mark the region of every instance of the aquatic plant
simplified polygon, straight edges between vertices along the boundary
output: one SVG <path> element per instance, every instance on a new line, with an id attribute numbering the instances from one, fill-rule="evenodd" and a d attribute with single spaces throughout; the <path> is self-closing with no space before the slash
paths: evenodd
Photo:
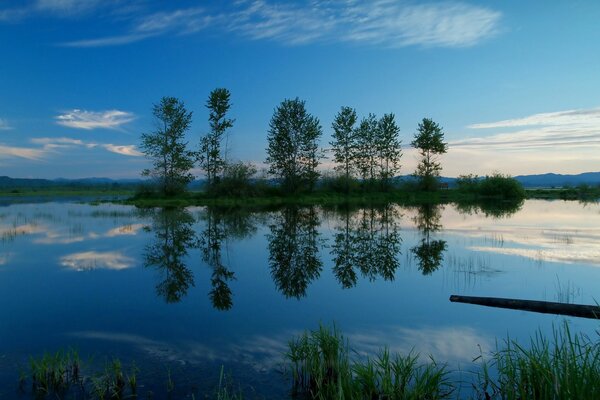
<path id="1" fill-rule="evenodd" d="M 506 340 L 504 347 L 494 352 L 491 361 L 483 364 L 478 387 L 479 397 L 487 399 L 591 399 L 600 397 L 600 343 L 590 340 L 585 335 L 572 335 L 566 322 L 558 329 L 554 329 L 551 341 L 539 331 L 532 339 L 529 347 L 522 346 L 515 340 Z"/>
<path id="2" fill-rule="evenodd" d="M 348 341 L 333 327 L 332 329 L 320 326 L 318 330 L 305 333 L 289 342 L 289 349 L 286 356 L 291 365 L 294 394 L 303 394 L 313 399 L 440 399 L 449 398 L 455 389 L 448 377 L 448 373 L 444 365 L 439 365 L 432 360 L 428 363 L 420 364 L 418 355 L 403 356 L 398 354 L 391 355 L 388 349 L 383 349 L 375 358 L 359 359 L 351 359 Z"/>

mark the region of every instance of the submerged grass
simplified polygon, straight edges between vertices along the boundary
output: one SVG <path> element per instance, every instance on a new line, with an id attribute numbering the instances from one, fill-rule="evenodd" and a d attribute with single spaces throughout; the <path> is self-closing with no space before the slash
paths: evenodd
<path id="1" fill-rule="evenodd" d="M 455 388 L 449 380 L 445 365 L 439 365 L 432 360 L 427 363 L 419 363 L 419 356 L 411 354 L 404 356 L 397 354 L 391 355 L 388 349 L 383 349 L 377 356 L 363 360 L 351 358 L 348 342 L 335 327 L 331 329 L 321 326 L 318 330 L 305 333 L 289 342 L 289 349 L 286 356 L 291 365 L 294 395 L 300 394 L 312 399 L 441 399 L 450 398 Z"/>

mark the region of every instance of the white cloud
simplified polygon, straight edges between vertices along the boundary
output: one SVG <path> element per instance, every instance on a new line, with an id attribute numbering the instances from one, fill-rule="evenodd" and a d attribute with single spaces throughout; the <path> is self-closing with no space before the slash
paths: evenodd
<path id="1" fill-rule="evenodd" d="M 60 258 L 61 265 L 79 271 L 90 270 L 102 268 L 103 269 L 120 270 L 130 268 L 135 264 L 135 260 L 133 258 L 125 256 L 119 252 L 115 251 L 104 252 L 90 251 L 85 252 L 75 253 Z"/>
<path id="2" fill-rule="evenodd" d="M 64 137 L 54 138 L 42 137 L 40 138 L 34 138 L 30 139 L 30 142 L 36 144 L 43 145 L 42 149 L 37 150 L 43 153 L 59 149 L 77 147 L 84 147 L 89 149 L 100 147 L 110 152 L 122 155 L 136 157 L 144 156 L 143 154 L 137 150 L 135 145 L 117 145 L 109 143 L 103 143 L 86 142 L 79 139 L 75 139 Z"/>
<path id="3" fill-rule="evenodd" d="M 284 3 L 262 0 L 240 0 L 224 11 L 208 10 L 200 7 L 159 12 L 140 17 L 133 21 L 129 29 L 121 35 L 66 42 L 67 46 L 90 47 L 126 44 L 165 34 L 189 34 L 209 28 L 238 34 L 252 40 L 272 40 L 288 45 L 295 45 L 318 42 L 335 43 L 343 42 L 392 47 L 412 46 L 465 47 L 474 45 L 498 33 L 501 13 L 488 8 L 459 2 L 421 4 L 383 0 L 360 1 L 356 0 L 311 1 Z"/>
<path id="4" fill-rule="evenodd" d="M 90 39 L 79 40 L 65 43 L 66 46 L 75 47 L 97 47 L 119 45 L 127 44 L 139 41 L 152 37 L 163 35 L 168 33 L 183 34 L 189 34 L 197 32 L 209 26 L 213 18 L 205 13 L 203 8 L 190 8 L 188 9 L 180 9 L 169 12 L 159 12 L 138 18 L 127 33 L 120 35 Z"/>
<path id="5" fill-rule="evenodd" d="M 229 28 L 255 39 L 272 39 L 289 44 L 298 44 L 318 41 L 333 42 L 351 42 L 392 47 L 400 47 L 413 45 L 451 47 L 463 47 L 473 45 L 497 33 L 501 13 L 485 8 L 457 2 L 450 2 L 434 4 L 415 4 L 386 0 L 360 1 L 353 0 L 306 3 L 302 6 L 283 5 L 262 0 L 256 0 L 245 3 L 247 7 L 234 15 Z"/>
<path id="6" fill-rule="evenodd" d="M 74 15 L 92 11 L 102 3 L 98 0 L 36 0 L 33 6 L 34 9 L 40 12 L 49 12 L 64 16 Z"/>
<path id="7" fill-rule="evenodd" d="M 13 129 L 5 119 L 0 118 L 0 130 L 9 130 Z"/>
<path id="8" fill-rule="evenodd" d="M 43 158 L 46 153 L 44 149 L 21 147 L 9 146 L 0 144 L 0 158 L 22 158 L 30 160 L 39 160 Z"/>
<path id="9" fill-rule="evenodd" d="M 138 157 L 143 156 L 143 153 L 139 152 L 134 145 L 120 145 L 106 144 L 100 145 L 107 150 L 107 151 L 122 155 Z"/>
<path id="10" fill-rule="evenodd" d="M 109 129 L 116 129 L 123 125 L 128 123 L 135 119 L 135 117 L 132 113 L 116 110 L 97 112 L 75 109 L 56 117 L 57 123 L 66 127 L 89 130 L 98 128 Z"/>
<path id="11" fill-rule="evenodd" d="M 493 122 L 472 124 L 467 127 L 474 130 L 499 129 L 505 130 L 494 134 L 452 141 L 449 144 L 449 152 L 445 157 L 450 168 L 458 174 L 472 172 L 480 174 L 490 173 L 495 170 L 512 174 L 541 173 L 557 171 L 564 173 L 578 173 L 597 170 L 600 163 L 600 108 L 592 108 L 546 113 L 539 113 L 524 117 Z M 473 167 L 478 169 L 473 172 Z"/>

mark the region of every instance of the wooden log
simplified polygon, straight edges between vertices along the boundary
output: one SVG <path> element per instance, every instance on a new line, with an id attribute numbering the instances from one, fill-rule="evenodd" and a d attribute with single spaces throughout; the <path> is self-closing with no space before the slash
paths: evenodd
<path id="1" fill-rule="evenodd" d="M 543 313 L 555 314 L 586 318 L 596 319 L 600 318 L 600 307 L 591 305 L 571 304 L 553 302 L 515 299 L 487 297 L 464 296 L 456 295 L 450 295 L 450 301 L 464 303 L 480 305 L 491 307 L 503 308 Z"/>

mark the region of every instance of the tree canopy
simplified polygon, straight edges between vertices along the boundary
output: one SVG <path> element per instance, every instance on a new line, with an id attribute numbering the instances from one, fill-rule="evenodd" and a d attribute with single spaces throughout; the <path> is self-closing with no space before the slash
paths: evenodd
<path id="1" fill-rule="evenodd" d="M 153 165 L 151 169 L 146 169 L 142 172 L 142 176 L 149 176 L 158 180 L 158 187 L 161 193 L 168 196 L 183 192 L 194 177 L 191 172 L 194 165 L 195 156 L 194 152 L 188 150 L 185 134 L 191 123 L 192 113 L 187 111 L 183 102 L 173 97 L 163 97 L 158 104 L 153 105 L 153 112 L 156 127 L 153 132 L 143 134 L 141 148 L 146 156 L 151 159 Z"/>
<path id="2" fill-rule="evenodd" d="M 438 186 L 438 178 L 442 169 L 438 156 L 447 152 L 448 146 L 444 141 L 444 134 L 441 127 L 431 119 L 425 118 L 418 124 L 418 128 L 411 145 L 419 151 L 421 159 L 414 174 L 419 177 L 421 188 L 428 191 L 436 190 Z"/>
<path id="3" fill-rule="evenodd" d="M 286 99 L 276 108 L 269 124 L 267 156 L 266 162 L 269 166 L 269 172 L 282 180 L 282 185 L 285 192 L 291 194 L 304 190 L 312 191 L 318 177 L 317 166 L 322 154 L 319 150 L 317 141 L 322 136 L 322 129 L 318 119 L 307 112 L 304 101 L 297 98 L 292 100 Z"/>

